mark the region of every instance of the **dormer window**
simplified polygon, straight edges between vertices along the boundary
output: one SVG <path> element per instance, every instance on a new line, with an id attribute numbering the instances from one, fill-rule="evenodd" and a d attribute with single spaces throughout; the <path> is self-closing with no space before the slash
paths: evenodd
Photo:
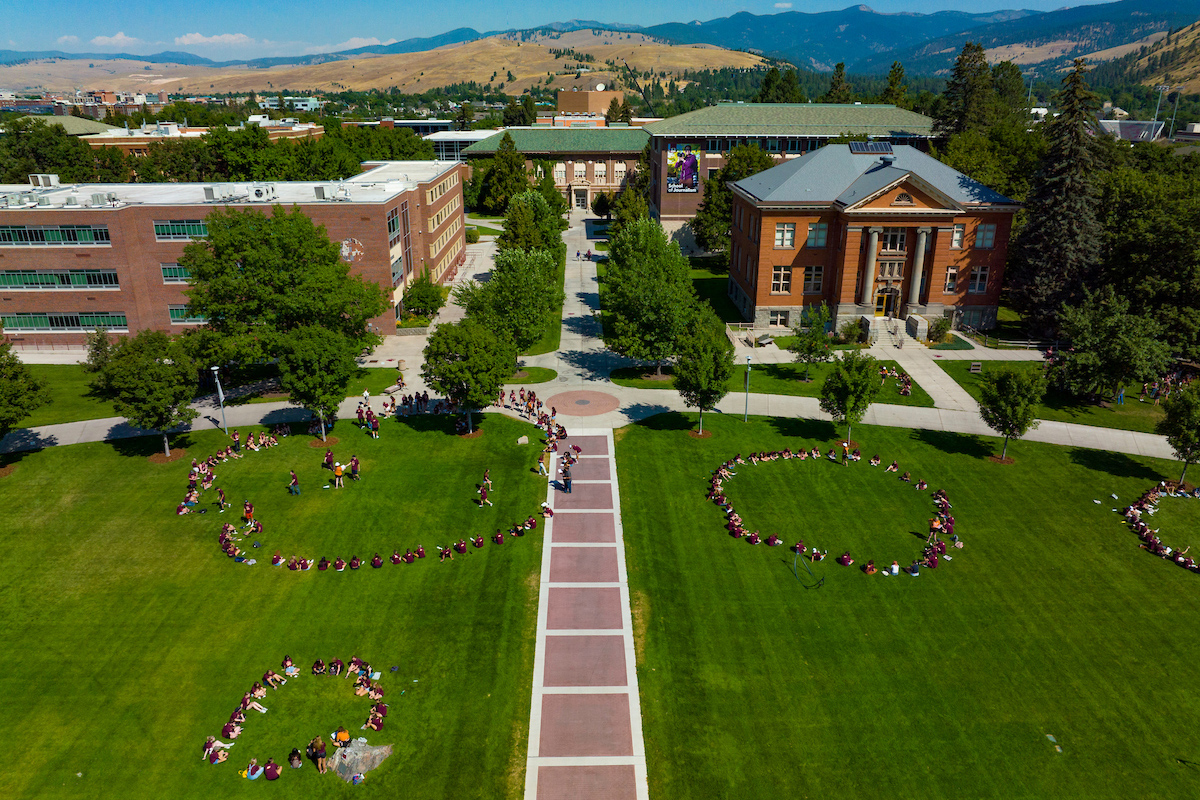
<path id="1" fill-rule="evenodd" d="M 903 191 L 896 196 L 892 203 L 893 206 L 910 206 L 914 204 L 911 195 Z"/>

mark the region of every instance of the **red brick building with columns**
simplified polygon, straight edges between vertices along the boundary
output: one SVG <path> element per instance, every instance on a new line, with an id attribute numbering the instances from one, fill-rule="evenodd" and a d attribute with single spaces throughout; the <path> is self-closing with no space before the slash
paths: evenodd
<path id="1" fill-rule="evenodd" d="M 1013 217 L 1019 204 L 912 147 L 878 142 L 858 142 L 828 146 L 730 185 L 734 194 L 728 294 L 745 316 L 759 327 L 790 327 L 798 324 L 801 309 L 826 302 L 834 313 L 836 325 L 848 319 L 864 319 L 869 326 L 886 317 L 910 319 L 909 332 L 924 331 L 924 321 L 945 315 L 975 327 L 989 327 L 995 323 Z"/>

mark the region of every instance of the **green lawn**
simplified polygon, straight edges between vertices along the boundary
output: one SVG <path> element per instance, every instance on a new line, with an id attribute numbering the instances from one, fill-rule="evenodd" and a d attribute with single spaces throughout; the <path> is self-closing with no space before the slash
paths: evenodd
<path id="1" fill-rule="evenodd" d="M 1200 698 L 1189 689 L 1200 646 L 1191 632 L 1200 624 L 1200 578 L 1145 552 L 1112 511 L 1114 492 L 1125 502 L 1162 478 L 1178 476 L 1176 463 L 1016 441 L 1009 448 L 1017 464 L 999 467 L 983 457 L 1000 449 L 998 440 L 929 432 L 854 426 L 864 453 L 877 453 L 949 492 L 964 548 L 948 563 L 917 578 L 867 576 L 857 569 L 868 559 L 906 564 L 919 553 L 931 502 L 878 468 L 789 461 L 740 467 L 726 489 L 749 527 L 828 548 L 832 559 L 811 567 L 822 588 L 801 565 L 797 581 L 788 549 L 749 546 L 724 534 L 720 510 L 704 498 L 711 469 L 737 452 L 832 444 L 837 434 L 829 423 L 705 415 L 712 439 L 691 439 L 696 417 L 672 414 L 618 431 L 617 458 L 650 788 L 654 798 L 1076 798 L 1193 797 L 1197 776 L 1189 765 L 1200 752 Z M 1177 500 L 1180 520 L 1162 535 L 1175 546 L 1200 545 L 1200 501 Z M 846 548 L 859 562 L 848 569 L 831 560 Z"/>
<path id="2" fill-rule="evenodd" d="M 520 368 L 520 372 L 524 372 L 525 376 L 519 378 L 515 376 L 510 380 L 510 383 L 523 385 L 544 383 L 552 381 L 557 377 L 557 371 L 549 368 L 527 366 Z"/>
<path id="3" fill-rule="evenodd" d="M 377 396 L 384 393 L 384 389 L 396 384 L 399 373 L 394 367 L 381 367 L 379 368 L 359 368 L 351 380 L 347 388 L 347 397 L 361 396 L 364 390 L 369 390 L 372 396 Z M 227 400 L 227 405 L 236 405 L 285 401 L 289 396 L 276 393 L 266 393 L 259 391 L 238 398 L 234 400 Z M 277 371 L 272 374 L 277 375 Z"/>
<path id="4" fill-rule="evenodd" d="M 700 299 L 708 302 L 724 323 L 741 323 L 745 320 L 726 292 L 729 278 L 727 268 L 716 266 L 711 257 L 690 257 L 690 261 L 692 265 L 691 274 L 693 285 Z"/>
<path id="5" fill-rule="evenodd" d="M 477 224 L 472 226 L 480 235 L 489 235 L 498 236 L 503 232 L 502 229 Z"/>
<path id="6" fill-rule="evenodd" d="M 1125 402 L 1122 406 L 1102 407 L 1078 398 L 1064 391 L 1050 388 L 1036 415 L 1042 419 L 1153 433 L 1156 423 L 1166 415 L 1160 406 L 1155 406 L 1151 401 L 1139 402 L 1136 391 L 1127 391 Z M 980 396 L 979 385 L 980 376 L 969 372 L 970 361 L 939 361 L 938 365 L 973 397 L 978 400 Z M 1040 370 L 1044 368 L 1042 362 L 1013 361 L 1009 362 L 986 361 L 981 363 L 983 371 L 1003 367 L 1012 367 L 1017 369 Z"/>
<path id="7" fill-rule="evenodd" d="M 802 380 L 805 370 L 803 365 L 792 363 L 755 365 L 751 369 L 750 391 L 754 393 L 809 397 L 818 397 L 824 380 L 832 368 L 833 364 L 818 364 L 811 367 L 809 383 Z M 644 389 L 674 389 L 673 379 L 659 380 L 641 377 L 655 372 L 653 367 L 635 367 L 616 368 L 609 377 L 616 385 Z M 934 402 L 927 392 L 914 382 L 911 395 L 901 396 L 898 390 L 898 381 L 889 378 L 874 399 L 878 403 L 926 407 L 934 407 Z M 743 392 L 745 388 L 745 365 L 738 365 L 728 384 L 728 390 L 732 393 Z M 897 362 L 880 360 L 879 364 L 898 369 Z M 665 366 L 664 372 L 670 374 L 670 366 Z"/>
<path id="8" fill-rule="evenodd" d="M 495 222 L 503 224 L 504 220 L 503 216 L 498 217 L 493 215 L 485 214 L 475 211 L 467 212 L 467 218 L 471 220 L 479 220 Z"/>
<path id="9" fill-rule="evenodd" d="M 392 743 L 395 753 L 354 792 L 365 797 L 519 798 L 523 787 L 541 548 L 540 532 L 438 563 L 435 546 L 524 520 L 545 496 L 545 481 L 531 471 L 538 449 L 513 444 L 533 427 L 498 415 L 487 415 L 480 439 L 454 437 L 449 416 L 388 420 L 378 441 L 345 422 L 337 424 L 335 455 L 344 461 L 355 452 L 364 464 L 362 482 L 323 491 L 322 449 L 309 447 L 309 437 L 292 436 L 279 447 L 218 467 L 218 482 L 237 505 L 249 497 L 265 527 L 255 566 L 236 564 L 217 548 L 220 524 L 237 519 L 236 511 L 176 517 L 173 509 L 183 493 L 190 458 L 156 466 L 144 457 L 160 448 L 159 438 L 61 447 L 1 460 L 16 470 L 0 479 L 0 529 L 7 561 L 0 580 L 0 671 L 6 723 L 21 739 L 0 777 L 0 796 L 7 798 L 227 798 L 270 793 L 309 797 L 344 797 L 349 789 L 333 776 L 318 776 L 311 765 L 286 773 L 275 789 L 237 778 L 250 757 L 284 759 L 292 748 L 342 725 L 373 743 Z M 199 759 L 204 736 L 217 733 L 245 690 L 289 653 L 305 673 L 265 699 L 266 716 L 252 711 L 227 763 L 210 767 Z M 360 732 L 368 704 L 344 681 L 307 675 L 312 660 L 358 655 L 380 669 L 390 711 L 383 732 Z M 367 557 L 420 544 L 432 555 L 414 564 L 343 572 L 294 572 L 269 566 L 270 553 Z M 226 440 L 217 431 L 187 436 L 188 456 L 205 456 Z M 494 508 L 476 509 L 474 488 L 485 468 L 492 469 Z M 285 489 L 288 468 L 296 468 L 304 494 L 292 498 Z"/>
<path id="10" fill-rule="evenodd" d="M 118 416 L 112 403 L 92 394 L 87 386 L 93 375 L 85 372 L 81 365 L 34 365 L 26 365 L 34 376 L 46 382 L 51 401 L 20 422 L 16 427 L 31 427 L 85 420 Z"/>

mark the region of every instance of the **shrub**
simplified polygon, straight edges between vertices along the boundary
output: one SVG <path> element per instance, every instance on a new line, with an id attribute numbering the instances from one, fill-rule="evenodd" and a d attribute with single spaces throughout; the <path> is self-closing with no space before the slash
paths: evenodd
<path id="1" fill-rule="evenodd" d="M 480 234 L 477 228 L 471 227 L 466 230 L 465 237 L 467 244 L 473 244 L 479 242 L 480 238 Z"/>
<path id="2" fill-rule="evenodd" d="M 949 333 L 951 326 L 951 320 L 946 317 L 942 317 L 930 322 L 928 329 L 928 338 L 930 342 L 939 343 L 943 341 Z"/>
<path id="3" fill-rule="evenodd" d="M 427 272 L 424 272 L 409 286 L 403 298 L 405 314 L 433 318 L 445 303 L 445 296 L 441 288 L 432 282 Z"/>
<path id="4" fill-rule="evenodd" d="M 837 340 L 839 344 L 853 344 L 858 343 L 864 340 L 864 334 L 860 320 L 849 320 L 844 322 L 839 326 Z"/>

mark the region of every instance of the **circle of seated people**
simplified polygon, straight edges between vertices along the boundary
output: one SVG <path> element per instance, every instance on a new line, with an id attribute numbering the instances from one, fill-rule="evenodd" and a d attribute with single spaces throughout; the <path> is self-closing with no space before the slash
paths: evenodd
<path id="1" fill-rule="evenodd" d="M 1200 572 L 1200 568 L 1194 560 L 1187 556 L 1190 545 L 1180 550 L 1164 543 L 1159 536 L 1160 528 L 1151 528 L 1147 521 L 1157 513 L 1159 502 L 1165 497 L 1200 499 L 1200 487 L 1195 488 L 1189 492 L 1174 482 L 1163 481 L 1146 492 L 1134 502 L 1120 510 L 1131 530 L 1141 541 L 1139 547 L 1195 573 Z"/>
<path id="2" fill-rule="evenodd" d="M 263 674 L 261 681 L 254 682 L 221 729 L 219 736 L 207 736 L 202 749 L 202 759 L 213 765 L 225 762 L 236 740 L 244 731 L 248 710 L 264 714 L 269 710 L 258 701 L 267 698 L 267 687 L 275 691 L 301 675 L 301 671 L 286 654 L 281 663 L 282 673 L 269 669 Z M 355 656 L 347 663 L 335 658 L 328 664 L 318 658 L 311 667 L 312 676 L 354 677 L 353 690 L 357 696 L 366 697 L 371 703 L 366 720 L 359 729 L 381 731 L 388 712 L 388 704 L 383 702 L 384 692 L 378 682 L 382 673 L 373 670 L 368 662 Z M 263 777 L 267 780 L 277 780 L 282 772 L 282 766 L 272 758 L 261 764 L 256 757 L 238 774 L 251 780 Z M 327 772 L 326 761 L 327 748 L 323 736 L 317 736 L 305 745 L 305 754 L 321 774 Z M 344 727 L 340 726 L 328 736 L 335 749 L 349 745 L 352 737 Z M 294 747 L 285 761 L 290 768 L 300 768 L 304 765 L 300 749 Z"/>
<path id="3" fill-rule="evenodd" d="M 863 458 L 859 449 L 850 450 L 850 443 L 841 441 L 838 448 L 830 448 L 826 454 L 815 444 L 811 449 L 754 452 L 744 458 L 740 453 L 720 465 L 711 475 L 707 498 L 721 508 L 726 520 L 725 529 L 730 536 L 753 545 L 764 543 L 768 546 L 784 545 L 783 539 L 773 532 L 764 539 L 758 530 L 748 531 L 741 516 L 725 494 L 724 483 L 738 475 L 738 468 L 755 467 L 768 462 L 783 460 L 826 462 L 846 466 L 860 462 Z M 920 555 L 905 567 L 895 560 L 888 566 L 877 567 L 873 558 L 860 566 L 866 575 L 895 576 L 902 571 L 917 578 L 922 568 L 934 569 L 954 558 L 947 552 L 950 547 L 962 549 L 964 544 L 954 532 L 955 522 L 946 490 L 940 489 L 932 493 L 935 514 L 929 521 L 929 532 Z M 829 557 L 829 552 L 799 540 L 789 548 L 798 555 L 819 563 Z M 911 473 L 906 471 L 898 475 L 899 482 L 912 484 L 917 491 L 925 492 L 929 485 L 923 480 L 912 481 Z M 857 562 L 848 549 L 834 559 L 838 564 L 849 567 Z M 899 462 L 894 460 L 881 472 L 886 473 L 900 473 Z M 868 462 L 871 467 L 881 467 L 882 459 L 877 453 Z"/>

